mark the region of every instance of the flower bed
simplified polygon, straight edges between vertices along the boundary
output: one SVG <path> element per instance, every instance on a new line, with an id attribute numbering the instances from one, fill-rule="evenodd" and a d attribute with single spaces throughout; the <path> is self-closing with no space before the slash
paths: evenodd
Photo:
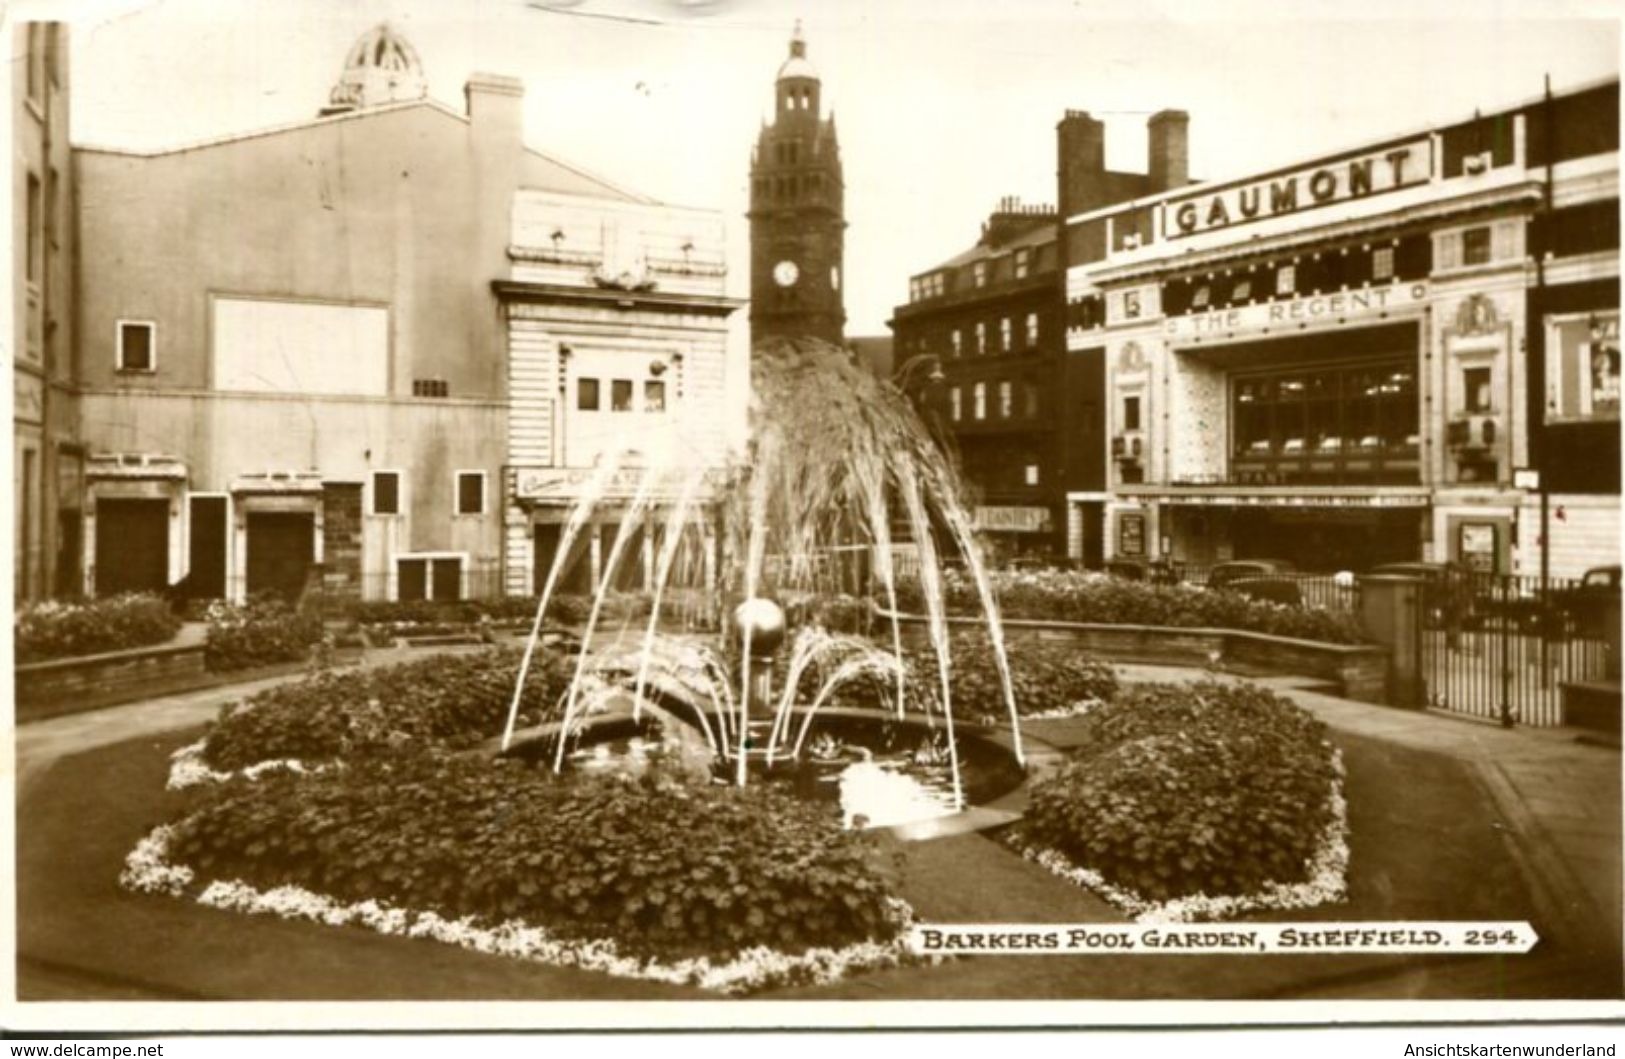
<path id="1" fill-rule="evenodd" d="M 1149 918 L 1184 918 L 1220 915 L 1261 907 L 1303 907 L 1343 897 L 1347 852 L 1340 765 L 1321 724 L 1287 700 L 1255 685 L 1206 682 L 1192 685 L 1154 684 L 1136 686 L 1085 716 L 1080 742 L 1067 766 L 1033 784 L 1029 813 L 1012 837 L 1029 857 L 1092 888 L 1132 913 Z"/>
<path id="2" fill-rule="evenodd" d="M 901 963 L 909 913 L 890 891 L 869 839 L 840 829 L 818 809 L 769 790 L 682 784 L 655 772 L 636 782 L 617 777 L 560 777 L 510 761 L 410 754 L 367 758 L 344 769 L 304 775 L 279 770 L 215 788 L 193 814 L 152 834 L 129 855 L 122 882 L 133 890 L 194 895 L 206 904 L 439 939 L 499 953 L 733 991 L 830 980 L 851 969 Z"/>
<path id="3" fill-rule="evenodd" d="M 1063 716 L 1114 697 L 1119 683 L 1111 666 L 1084 656 L 1071 644 L 1029 640 L 1006 642 L 1012 690 L 1018 714 L 1022 717 Z M 1008 709 L 990 637 L 984 630 L 955 630 L 950 637 L 950 693 L 955 716 L 984 723 L 999 723 L 1008 719 Z M 904 648 L 905 688 L 911 709 L 937 709 L 940 698 L 940 676 L 935 652 L 927 645 L 915 645 Z M 895 684 L 888 678 L 865 677 L 853 682 L 839 697 L 843 705 L 873 705 L 894 700 Z M 882 636 L 881 649 L 890 649 Z"/>
<path id="4" fill-rule="evenodd" d="M 126 594 L 77 604 L 49 601 L 24 606 L 17 612 L 14 623 L 16 662 L 27 663 L 110 652 L 162 644 L 174 638 L 182 623 L 163 599 L 151 594 Z"/>
<path id="5" fill-rule="evenodd" d="M 1103 574 L 1069 571 L 1002 571 L 989 574 L 1002 617 L 1089 623 L 1245 630 L 1292 638 L 1342 644 L 1364 643 L 1364 635 L 1350 615 L 1253 599 L 1236 592 L 1212 591 L 1188 585 L 1159 585 L 1116 578 Z M 953 614 L 981 614 L 981 603 L 973 580 L 951 569 L 944 574 L 944 600 Z M 918 614 L 926 613 L 918 582 L 909 579 L 898 585 L 899 608 Z"/>
<path id="6" fill-rule="evenodd" d="M 383 626 L 402 636 L 425 629 L 444 630 L 451 627 L 463 628 L 484 623 L 526 624 L 533 621 L 539 600 L 534 597 L 516 596 L 481 600 L 434 601 L 366 601 L 357 605 L 354 618 L 364 626 Z M 606 595 L 600 608 L 600 621 L 616 621 L 649 616 L 653 597 L 646 593 L 611 592 Z M 586 621 L 592 605 L 591 596 L 560 594 L 550 598 L 547 616 L 549 622 L 557 624 L 579 624 Z"/>
<path id="7" fill-rule="evenodd" d="M 324 631 L 321 619 L 314 614 L 301 613 L 277 599 L 254 600 L 245 606 L 235 606 L 221 602 L 214 603 L 206 610 L 208 625 L 204 666 L 213 671 L 227 671 L 304 660 L 314 646 L 323 642 Z"/>
<path id="8" fill-rule="evenodd" d="M 403 746 L 464 747 L 502 732 L 523 653 L 517 649 L 493 649 L 470 654 L 439 655 L 389 667 L 313 675 L 302 681 L 280 685 L 224 709 L 205 741 L 201 763 L 212 769 L 229 772 L 273 760 L 293 760 L 310 764 Z M 551 716 L 572 672 L 564 657 L 540 651 L 533 659 L 521 704 L 521 723 L 530 724 Z"/>

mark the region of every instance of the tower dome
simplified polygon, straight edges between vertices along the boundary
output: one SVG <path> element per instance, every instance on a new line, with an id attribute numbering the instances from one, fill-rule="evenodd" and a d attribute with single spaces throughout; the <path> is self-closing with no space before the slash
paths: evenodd
<path id="1" fill-rule="evenodd" d="M 795 24 L 789 47 L 789 56 L 781 66 L 777 76 L 780 81 L 789 78 L 804 78 L 814 80 L 818 79 L 817 71 L 806 56 L 806 41 L 799 18 Z"/>
<path id="2" fill-rule="evenodd" d="M 418 54 L 409 41 L 386 23 L 381 23 L 360 37 L 350 51 L 341 73 L 330 94 L 330 103 L 319 112 L 324 116 L 380 105 L 422 99 L 427 95 L 427 83 Z"/>

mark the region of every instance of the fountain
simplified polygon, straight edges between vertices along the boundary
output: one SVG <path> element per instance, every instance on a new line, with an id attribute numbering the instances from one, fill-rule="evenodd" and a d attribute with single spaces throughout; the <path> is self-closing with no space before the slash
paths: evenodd
<path id="1" fill-rule="evenodd" d="M 855 364 L 845 350 L 814 340 L 776 340 L 755 350 L 749 449 L 723 480 L 675 462 L 687 446 L 666 444 L 651 462 L 630 469 L 620 456 L 604 459 L 570 515 L 539 600 L 501 744 L 506 752 L 513 738 L 514 718 L 546 611 L 575 538 L 588 526 L 612 479 L 633 469 L 638 482 L 607 555 L 583 634 L 577 670 L 555 738 L 553 768 L 563 768 L 568 743 L 590 711 L 594 675 L 608 663 L 592 651 L 601 606 L 633 539 L 647 527 L 660 535 L 652 583 L 653 602 L 630 683 L 633 719 L 639 718 L 650 686 L 668 684 L 674 651 L 659 633 L 663 599 L 679 553 L 698 542 L 716 556 L 709 586 L 719 614 L 726 599 L 739 601 L 732 615 L 738 656 L 732 667 L 715 644 L 688 644 L 680 667 L 711 709 L 693 708 L 711 751 L 732 766 L 732 783 L 747 785 L 751 762 L 801 757 L 812 722 L 839 686 L 860 676 L 883 677 L 893 690 L 892 712 L 901 719 L 907 702 L 893 544 L 894 519 L 905 526 L 915 549 L 938 685 L 931 724 L 942 723 L 955 810 L 966 806 L 949 680 L 948 624 L 942 586 L 938 537 L 947 541 L 978 587 L 1008 711 L 1016 762 L 1025 762 L 997 607 L 953 469 L 901 392 Z M 787 635 L 784 611 L 772 597 L 828 591 L 841 583 L 839 559 L 872 555 L 872 575 L 889 605 L 890 649 L 805 626 L 791 640 L 776 694 L 774 661 Z M 804 675 L 817 669 L 824 677 L 810 700 L 798 698 Z M 797 710 L 802 721 L 793 741 L 789 737 Z"/>

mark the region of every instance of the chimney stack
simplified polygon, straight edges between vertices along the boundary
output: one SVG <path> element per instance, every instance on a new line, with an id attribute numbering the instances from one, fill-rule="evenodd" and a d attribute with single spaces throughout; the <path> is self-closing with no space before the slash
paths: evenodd
<path id="1" fill-rule="evenodd" d="M 1086 111 L 1068 110 L 1057 126 L 1058 190 L 1057 200 L 1059 215 L 1062 220 L 1104 204 L 1105 188 L 1104 123 L 1091 117 Z"/>
<path id="2" fill-rule="evenodd" d="M 1188 162 L 1188 135 L 1189 115 L 1183 110 L 1162 110 L 1148 119 L 1148 169 L 1151 191 L 1155 193 L 1185 186 L 1189 183 Z"/>

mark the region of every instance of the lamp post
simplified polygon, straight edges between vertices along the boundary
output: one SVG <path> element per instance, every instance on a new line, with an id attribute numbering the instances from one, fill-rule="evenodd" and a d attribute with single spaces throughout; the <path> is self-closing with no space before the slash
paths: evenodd
<path id="1" fill-rule="evenodd" d="M 921 413 L 933 435 L 940 433 L 936 407 L 930 405 L 923 388 L 917 393 L 911 389 L 923 369 L 929 368 L 924 377 L 927 389 L 937 386 L 946 380 L 939 355 L 929 353 L 921 353 L 908 358 L 891 373 L 890 381 Z"/>

